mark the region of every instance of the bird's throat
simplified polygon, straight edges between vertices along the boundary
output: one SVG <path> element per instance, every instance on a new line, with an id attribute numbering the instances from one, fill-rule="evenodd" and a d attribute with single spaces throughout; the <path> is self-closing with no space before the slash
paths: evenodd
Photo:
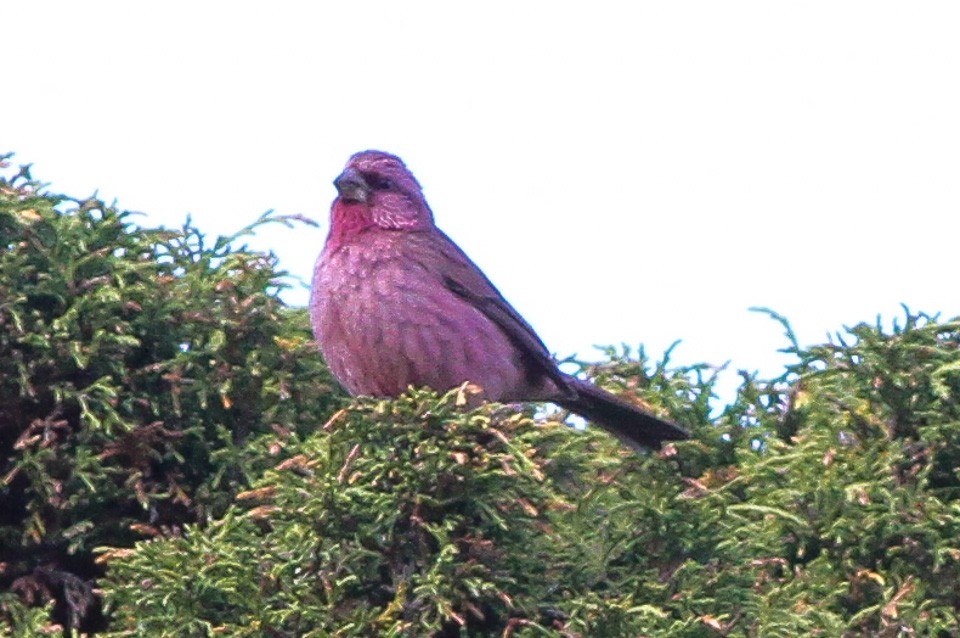
<path id="1" fill-rule="evenodd" d="M 334 249 L 350 241 L 360 234 L 375 226 L 369 206 L 361 202 L 348 202 L 339 200 L 334 203 L 331 212 L 331 224 L 327 242 L 329 248 Z"/>

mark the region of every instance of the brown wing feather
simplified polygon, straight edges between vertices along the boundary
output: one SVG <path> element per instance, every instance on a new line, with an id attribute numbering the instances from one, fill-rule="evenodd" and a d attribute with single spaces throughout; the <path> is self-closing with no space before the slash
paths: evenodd
<path id="1" fill-rule="evenodd" d="M 434 229 L 429 241 L 419 242 L 418 250 L 439 252 L 437 262 L 442 262 L 443 267 L 436 272 L 449 290 L 475 307 L 500 328 L 517 349 L 533 377 L 542 375 L 552 380 L 562 394 L 567 397 L 575 397 L 576 393 L 569 376 L 560 371 L 546 346 L 532 328 L 509 303 L 492 283 L 458 246 L 439 230 Z"/>

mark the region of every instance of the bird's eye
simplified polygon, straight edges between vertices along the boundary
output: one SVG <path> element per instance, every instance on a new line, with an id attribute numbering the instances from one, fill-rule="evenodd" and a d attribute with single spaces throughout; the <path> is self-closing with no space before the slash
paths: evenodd
<path id="1" fill-rule="evenodd" d="M 393 183 L 390 179 L 377 175 L 370 175 L 367 180 L 373 188 L 379 190 L 388 190 L 393 188 Z"/>

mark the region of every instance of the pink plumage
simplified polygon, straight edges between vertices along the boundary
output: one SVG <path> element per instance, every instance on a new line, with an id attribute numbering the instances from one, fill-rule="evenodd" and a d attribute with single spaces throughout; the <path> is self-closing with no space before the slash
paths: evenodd
<path id="1" fill-rule="evenodd" d="M 597 387 L 561 372 L 542 341 L 470 259 L 434 224 L 433 215 L 422 194 L 421 187 L 399 158 L 379 151 L 365 151 L 352 156 L 342 174 L 334 182 L 339 192 L 331 208 L 331 225 L 327 241 L 315 267 L 310 308 L 312 324 L 321 352 L 334 375 L 351 394 L 394 397 L 412 386 L 427 386 L 443 391 L 468 381 L 480 386 L 490 401 L 552 401 L 593 421 L 631 446 L 658 447 L 662 441 L 688 438 L 686 432 Z"/>

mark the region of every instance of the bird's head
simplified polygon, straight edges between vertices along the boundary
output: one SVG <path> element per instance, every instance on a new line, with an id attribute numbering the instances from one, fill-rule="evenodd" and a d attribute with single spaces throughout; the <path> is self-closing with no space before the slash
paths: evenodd
<path id="1" fill-rule="evenodd" d="M 369 150 L 357 153 L 350 158 L 344 170 L 334 181 L 338 194 L 331 209 L 331 238 L 345 239 L 352 234 L 371 228 L 379 228 L 389 230 L 421 230 L 433 227 L 432 213 L 424 198 L 420 185 L 398 157 L 381 151 Z"/>

